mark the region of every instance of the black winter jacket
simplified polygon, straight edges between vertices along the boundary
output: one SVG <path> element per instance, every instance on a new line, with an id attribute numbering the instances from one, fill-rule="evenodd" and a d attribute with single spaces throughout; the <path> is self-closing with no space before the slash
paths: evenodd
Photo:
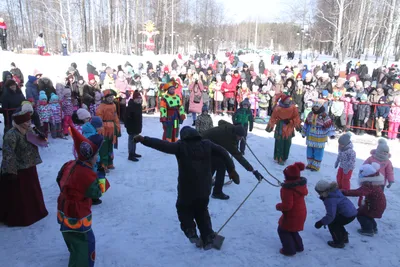
<path id="1" fill-rule="evenodd" d="M 241 153 L 238 148 L 238 141 L 235 132 L 235 126 L 232 124 L 223 120 L 218 121 L 218 126 L 208 130 L 202 134 L 203 139 L 208 139 L 214 143 L 219 145 L 226 149 L 247 171 L 253 171 L 252 165 L 245 159 Z"/>
<path id="2" fill-rule="evenodd" d="M 225 163 L 229 172 L 233 171 L 235 167 L 226 150 L 208 140 L 203 140 L 196 130 L 188 126 L 183 128 L 180 133 L 181 139 L 177 143 L 172 143 L 154 138 L 146 137 L 144 138 L 143 145 L 153 148 L 162 152 L 175 155 L 178 163 L 178 202 L 189 203 L 196 199 L 204 198 L 208 199 L 211 192 L 212 182 L 212 157 L 220 157 Z"/>
<path id="3" fill-rule="evenodd" d="M 22 92 L 18 87 L 16 91 L 14 91 L 8 88 L 6 88 L 2 96 L 2 108 L 5 120 L 5 125 L 8 126 L 12 127 L 11 123 L 12 121 L 12 115 L 16 109 L 21 107 L 21 103 L 25 100 L 25 98 Z M 12 110 L 7 110 L 7 109 L 11 109 Z"/>
<path id="4" fill-rule="evenodd" d="M 361 121 L 365 121 L 363 120 L 370 117 L 371 108 L 369 104 L 367 103 L 359 103 L 352 106 L 354 107 L 355 115 L 355 119 Z"/>
<path id="5" fill-rule="evenodd" d="M 125 119 L 124 123 L 127 130 L 127 133 L 130 135 L 140 134 L 142 131 L 142 105 L 140 104 L 135 103 L 133 99 L 130 99 L 126 110 Z"/>

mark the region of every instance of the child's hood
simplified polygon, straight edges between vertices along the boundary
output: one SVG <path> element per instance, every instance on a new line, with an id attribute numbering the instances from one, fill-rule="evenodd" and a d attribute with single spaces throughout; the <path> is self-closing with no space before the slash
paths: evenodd
<path id="1" fill-rule="evenodd" d="M 308 195 L 307 183 L 307 179 L 303 177 L 300 178 L 300 179 L 292 181 L 284 180 L 286 181 L 282 184 L 282 188 L 284 188 L 292 190 L 304 196 Z"/>

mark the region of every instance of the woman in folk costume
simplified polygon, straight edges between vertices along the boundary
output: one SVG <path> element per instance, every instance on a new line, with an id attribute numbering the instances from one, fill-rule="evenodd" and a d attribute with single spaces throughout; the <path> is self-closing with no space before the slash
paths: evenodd
<path id="1" fill-rule="evenodd" d="M 97 109 L 96 114 L 98 116 L 102 119 L 103 123 L 103 129 L 98 133 L 104 136 L 104 143 L 100 150 L 100 161 L 102 166 L 106 172 L 109 172 L 109 169 L 115 169 L 113 162 L 114 155 L 113 152 L 113 147 L 117 148 L 117 138 L 121 136 L 120 122 L 118 116 L 115 103 L 114 105 L 114 98 L 116 95 L 116 91 L 109 89 L 103 91 L 104 99 L 105 99 L 103 103 L 101 103 Z"/>
<path id="2" fill-rule="evenodd" d="M 22 111 L 13 114 L 12 118 L 13 122 L 13 127 L 4 135 L 3 150 L 3 155 L 1 167 L 0 186 L 0 222 L 10 226 L 28 226 L 42 219 L 48 215 L 43 198 L 42 191 L 38 177 L 36 165 L 42 163 L 37 146 L 27 140 L 30 133 L 31 117 L 33 110 L 31 105 L 30 110 Z"/>
<path id="3" fill-rule="evenodd" d="M 57 182 L 60 189 L 60 193 L 57 202 L 57 219 L 60 226 L 60 230 L 70 253 L 69 263 L 68 266 L 93 267 L 95 260 L 95 238 L 91 227 L 92 223 L 92 211 L 91 213 L 92 200 L 101 197 L 102 192 L 97 179 L 97 175 L 93 168 L 97 160 L 98 151 L 102 145 L 103 139 L 102 135 L 96 134 L 86 139 L 73 126 L 70 131 L 74 141 L 74 146 L 78 155 L 78 159 L 67 162 L 63 165 L 57 176 Z"/>
<path id="4" fill-rule="evenodd" d="M 298 111 L 297 107 L 291 103 L 290 96 L 286 95 L 282 95 L 280 101 L 273 111 L 272 115 L 269 121 L 269 123 L 266 129 L 267 132 L 271 132 L 275 128 L 275 133 L 274 137 L 275 139 L 274 158 L 280 165 L 284 165 L 288 158 L 291 145 L 291 139 L 295 136 L 294 131 L 295 129 L 299 131 L 301 130 L 301 122 Z"/>
<path id="5" fill-rule="evenodd" d="M 175 94 L 176 83 L 172 81 L 173 82 L 166 83 L 163 87 L 164 91 L 166 91 L 160 102 L 160 121 L 163 125 L 163 129 L 164 131 L 163 136 L 163 140 L 171 142 L 177 142 L 179 135 L 179 128 L 181 123 L 187 118 L 184 111 L 184 107 L 182 104 L 182 100 L 179 96 Z"/>
<path id="6" fill-rule="evenodd" d="M 312 171 L 319 171 L 321 162 L 323 158 L 324 150 L 328 135 L 331 139 L 335 139 L 335 129 L 333 123 L 331 119 L 325 111 L 325 109 L 322 105 L 322 102 L 314 102 L 312 110 L 308 115 L 303 126 L 302 133 L 303 138 L 307 138 L 306 145 L 307 143 L 307 158 L 308 164 L 306 168 Z"/>

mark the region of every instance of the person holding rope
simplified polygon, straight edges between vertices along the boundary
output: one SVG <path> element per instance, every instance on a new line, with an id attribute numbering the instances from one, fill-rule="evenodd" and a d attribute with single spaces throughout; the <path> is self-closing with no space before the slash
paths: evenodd
<path id="1" fill-rule="evenodd" d="M 235 170 L 235 165 L 226 150 L 208 140 L 204 140 L 196 130 L 188 126 L 184 126 L 180 132 L 181 140 L 174 142 L 165 141 L 155 138 L 145 137 L 138 135 L 134 137 L 134 142 L 139 142 L 146 146 L 168 154 L 172 154 L 176 156 L 178 163 L 179 174 L 178 175 L 178 198 L 176 204 L 177 211 L 182 230 L 191 243 L 195 243 L 198 247 L 202 246 L 206 250 L 216 247 L 214 243 L 217 235 L 212 228 L 211 219 L 208 210 L 209 196 L 211 192 L 212 176 L 211 170 L 212 162 L 217 159 L 221 161 L 228 170 L 229 175 L 231 179 L 238 183 L 240 177 Z M 196 222 L 201 236 L 201 240 L 199 239 L 196 229 Z"/>
<path id="2" fill-rule="evenodd" d="M 230 123 L 223 120 L 220 120 L 217 127 L 215 127 L 207 131 L 202 134 L 203 139 L 208 139 L 214 143 L 221 146 L 227 150 L 247 171 L 251 171 L 260 182 L 262 178 L 259 172 L 255 170 L 249 162 L 244 158 L 243 154 L 239 151 L 238 146 L 239 141 L 245 136 L 245 130 L 242 125 L 234 125 Z M 213 191 L 212 197 L 216 199 L 226 200 L 230 197 L 222 192 L 222 188 L 224 184 L 225 173 L 228 167 L 225 163 L 218 158 L 212 158 L 212 174 L 216 173 L 216 177 L 215 184 Z M 234 184 L 238 184 L 241 182 L 238 180 L 233 180 Z"/>

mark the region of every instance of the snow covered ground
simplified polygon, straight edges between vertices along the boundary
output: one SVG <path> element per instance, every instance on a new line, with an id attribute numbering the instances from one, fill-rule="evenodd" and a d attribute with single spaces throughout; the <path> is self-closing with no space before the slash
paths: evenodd
<path id="1" fill-rule="evenodd" d="M 301 234 L 305 247 L 304 252 L 288 258 L 278 254 L 281 246 L 276 230 L 281 213 L 275 210 L 275 205 L 280 201 L 279 190 L 263 181 L 244 205 L 221 233 L 226 239 L 221 251 L 203 251 L 190 244 L 181 231 L 175 209 L 177 176 L 176 158 L 138 145 L 138 152 L 144 156 L 138 163 L 128 162 L 127 135 L 123 126 L 124 131 L 119 141 L 119 150 L 115 151 L 115 169 L 108 176 L 112 188 L 102 197 L 103 204 L 93 207 L 93 227 L 96 238 L 96 266 L 104 267 L 159 266 L 286 266 L 352 266 L 381 267 L 400 266 L 400 228 L 398 222 L 400 215 L 400 188 L 398 182 L 385 191 L 388 204 L 382 220 L 378 220 L 379 234 L 372 238 L 357 235 L 359 225 L 356 220 L 347 227 L 350 237 L 350 244 L 343 250 L 330 248 L 325 242 L 331 239 L 328 229 L 315 229 L 313 224 L 325 214 L 325 210 L 314 189 L 316 182 L 322 178 L 334 181 L 336 176 L 334 165 L 337 153 L 337 139 L 327 144 L 321 171 L 317 173 L 303 171 L 303 176 L 308 179 L 309 194 L 306 199 L 308 215 L 304 230 Z M 10 228 L 0 225 L 0 266 L 15 267 L 44 267 L 67 266 L 69 254 L 60 232 L 56 217 L 56 209 L 59 190 L 55 181 L 58 172 L 63 163 L 73 158 L 71 149 L 73 140 L 50 140 L 50 147 L 39 149 L 44 162 L 37 167 L 49 215 L 32 226 L 23 228 Z M 214 227 L 217 231 L 258 182 L 235 161 L 242 184 L 225 186 L 224 192 L 232 197 L 227 201 L 211 199 L 209 207 Z M 88 57 L 50 57 L 45 59 L 37 56 L 7 55 L 7 59 L 2 56 L 0 70 L 7 69 L 12 60 L 27 74 L 37 66 L 45 73 L 64 74 L 70 62 L 76 61 L 83 70 Z M 248 143 L 269 171 L 282 180 L 284 167 L 273 163 L 273 133 L 267 133 L 261 127 L 249 134 Z M 376 148 L 377 138 L 370 136 L 352 136 L 357 154 L 357 169 L 368 156 L 370 150 Z M 298 135 L 294 139 L 288 164 L 306 160 L 305 140 Z M 161 138 L 161 126 L 156 116 L 144 118 L 143 135 Z M 400 145 L 398 141 L 389 141 L 396 178 L 400 178 Z M 247 150 L 246 157 L 266 178 L 271 179 Z M 358 186 L 356 174 L 352 178 L 352 189 Z M 121 58 L 116 64 L 123 64 L 126 60 Z M 192 122 L 190 118 L 183 123 L 188 125 Z M 215 117 L 215 124 L 221 118 Z"/>

